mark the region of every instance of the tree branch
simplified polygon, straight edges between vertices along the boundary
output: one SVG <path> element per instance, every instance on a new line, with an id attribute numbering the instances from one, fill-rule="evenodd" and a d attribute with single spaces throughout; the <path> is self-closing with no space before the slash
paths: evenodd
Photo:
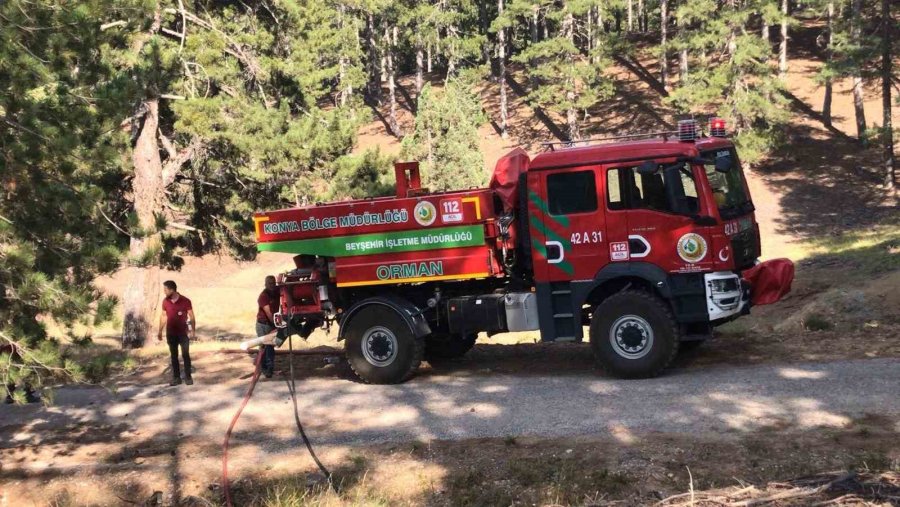
<path id="1" fill-rule="evenodd" d="M 253 81 L 255 81 L 263 99 L 264 106 L 268 109 L 270 106 L 269 102 L 263 90 L 261 80 L 259 79 L 262 69 L 255 57 L 245 52 L 241 44 L 234 40 L 226 33 L 216 27 L 211 19 L 204 19 L 194 14 L 183 9 L 179 10 L 172 8 L 166 8 L 165 12 L 171 14 L 180 14 L 184 19 L 192 22 L 203 28 L 210 30 L 221 36 L 228 44 L 225 52 L 237 58 L 251 74 Z M 183 28 L 183 33 L 187 28 Z"/>
<path id="2" fill-rule="evenodd" d="M 198 230 L 197 228 L 184 224 L 180 223 L 172 222 L 167 224 L 167 227 L 170 227 L 176 229 L 183 230 L 191 232 L 197 232 Z"/>
<path id="3" fill-rule="evenodd" d="M 154 14 L 153 21 L 148 31 L 141 36 L 136 38 L 132 46 L 132 53 L 139 54 L 148 40 L 154 35 L 160 31 L 162 20 L 162 13 L 160 4 L 158 2 Z"/>
<path id="4" fill-rule="evenodd" d="M 107 221 L 117 230 L 130 238 L 134 237 L 118 225 L 108 217 L 99 203 L 97 203 L 96 208 Z"/>
<path id="5" fill-rule="evenodd" d="M 201 138 L 194 138 L 189 145 L 175 155 L 170 157 L 165 164 L 162 171 L 163 187 L 167 187 L 174 183 L 177 174 L 180 169 L 202 151 L 204 144 Z"/>
<path id="6" fill-rule="evenodd" d="M 105 23 L 100 26 L 100 30 L 103 31 L 107 30 L 107 29 L 119 26 L 126 26 L 129 22 L 125 20 L 118 20 L 111 22 Z"/>
<path id="7" fill-rule="evenodd" d="M 173 159 L 177 156 L 177 152 L 172 142 L 163 134 L 161 130 L 158 130 L 158 136 L 163 147 L 166 151 L 169 159 Z"/>

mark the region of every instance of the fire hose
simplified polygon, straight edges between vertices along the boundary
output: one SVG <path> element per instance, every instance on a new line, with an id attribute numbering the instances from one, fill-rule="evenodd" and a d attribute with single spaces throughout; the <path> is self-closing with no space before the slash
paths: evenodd
<path id="1" fill-rule="evenodd" d="M 263 352 L 261 348 L 257 354 L 254 372 L 247 390 L 241 404 L 233 417 L 225 434 L 223 444 L 222 483 L 227 507 L 233 507 L 228 476 L 228 452 L 230 439 L 234 428 L 243 411 L 249 402 L 260 376 Z M 299 417 L 299 411 L 296 396 L 295 374 L 293 362 L 293 356 L 292 337 L 288 337 L 290 378 L 286 381 L 293 402 L 294 416 L 295 422 L 308 451 L 314 461 L 327 480 L 329 487 L 333 487 L 331 474 L 318 458 L 313 449 L 311 442 L 306 434 Z M 241 344 L 242 350 L 247 350 L 254 346 L 266 344 L 266 337 L 246 341 Z"/>

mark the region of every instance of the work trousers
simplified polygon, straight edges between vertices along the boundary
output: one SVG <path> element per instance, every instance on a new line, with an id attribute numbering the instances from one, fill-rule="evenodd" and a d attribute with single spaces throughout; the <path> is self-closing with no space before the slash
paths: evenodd
<path id="1" fill-rule="evenodd" d="M 263 356 L 261 368 L 263 372 L 269 372 L 270 374 L 274 371 L 275 361 L 275 347 L 272 345 L 261 345 Z M 257 337 L 261 337 L 269 334 L 276 329 L 268 323 L 256 322 L 256 329 Z"/>
<path id="2" fill-rule="evenodd" d="M 180 344 L 185 371 L 185 378 L 191 378 L 191 362 L 189 352 L 189 338 L 186 334 L 182 336 L 167 336 L 167 342 L 170 352 L 173 378 L 177 379 L 181 377 L 178 353 L 178 349 Z"/>

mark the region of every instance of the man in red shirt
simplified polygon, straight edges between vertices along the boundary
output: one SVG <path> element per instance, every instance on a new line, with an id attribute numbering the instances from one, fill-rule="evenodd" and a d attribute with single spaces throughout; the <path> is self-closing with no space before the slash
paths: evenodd
<path id="1" fill-rule="evenodd" d="M 276 285 L 276 278 L 270 275 L 265 278 L 265 288 L 260 294 L 257 301 L 258 309 L 256 320 L 256 332 L 258 337 L 266 336 L 275 330 L 274 319 L 273 315 L 279 309 L 279 291 Z M 275 349 L 274 345 L 262 345 L 263 358 L 262 363 L 262 371 L 266 378 L 272 378 L 274 371 Z"/>
<path id="2" fill-rule="evenodd" d="M 157 340 L 162 341 L 163 327 L 166 331 L 167 343 L 169 347 L 171 359 L 173 378 L 169 385 L 174 386 L 182 383 L 179 366 L 178 349 L 180 344 L 185 370 L 185 382 L 188 386 L 193 384 L 191 373 L 191 363 L 189 353 L 189 340 L 195 338 L 195 321 L 191 301 L 177 292 L 177 284 L 170 280 L 163 283 L 165 296 L 162 306 L 163 311 L 161 315 Z"/>

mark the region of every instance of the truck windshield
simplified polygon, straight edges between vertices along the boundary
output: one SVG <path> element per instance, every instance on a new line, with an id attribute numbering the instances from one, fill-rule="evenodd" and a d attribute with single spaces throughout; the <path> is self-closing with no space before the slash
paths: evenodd
<path id="1" fill-rule="evenodd" d="M 735 150 L 731 148 L 718 150 L 702 153 L 701 157 L 705 160 L 704 167 L 720 216 L 724 219 L 733 218 L 753 211 L 753 207 L 746 190 L 742 171 Z"/>

